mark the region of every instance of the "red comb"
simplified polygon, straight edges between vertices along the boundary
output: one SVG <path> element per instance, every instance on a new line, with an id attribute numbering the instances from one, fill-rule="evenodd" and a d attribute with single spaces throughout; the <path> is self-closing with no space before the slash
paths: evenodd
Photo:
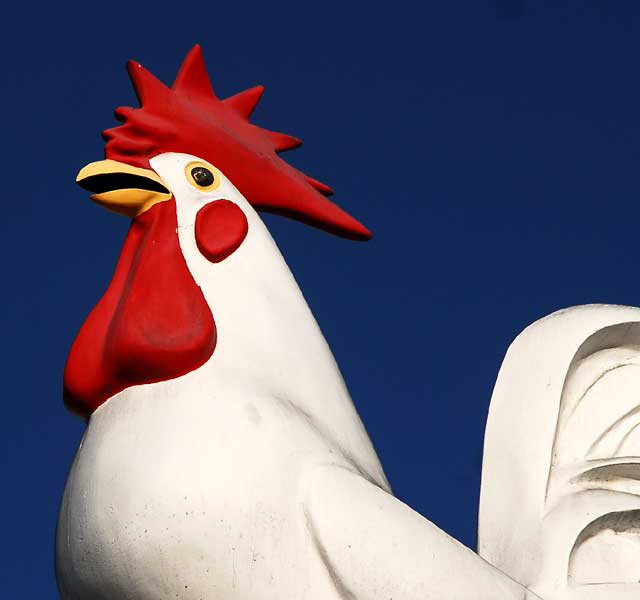
<path id="1" fill-rule="evenodd" d="M 284 215 L 351 239 L 369 239 L 371 235 L 368 229 L 325 197 L 333 193 L 330 187 L 300 172 L 279 157 L 278 153 L 300 146 L 302 142 L 295 137 L 261 128 L 250 123 L 249 119 L 264 90 L 263 86 L 257 86 L 223 100 L 217 98 L 209 80 L 201 49 L 197 44 L 187 55 L 171 88 L 167 87 L 138 63 L 129 60 L 128 71 L 141 106 L 141 108 L 116 108 L 116 116 L 123 124 L 104 132 L 106 158 L 122 161 L 134 166 L 149 167 L 149 158 L 165 152 L 179 152 L 192 154 L 208 161 L 220 169 L 256 209 Z"/>

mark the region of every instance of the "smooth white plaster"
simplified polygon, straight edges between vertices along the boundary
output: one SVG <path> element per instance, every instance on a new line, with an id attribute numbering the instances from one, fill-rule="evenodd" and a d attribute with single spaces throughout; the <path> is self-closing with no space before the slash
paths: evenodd
<path id="1" fill-rule="evenodd" d="M 493 393 L 486 430 L 479 521 L 479 554 L 497 567 L 547 600 L 624 600 L 640 597 L 640 308 L 605 305 L 587 305 L 559 311 L 531 325 L 510 345 Z"/>

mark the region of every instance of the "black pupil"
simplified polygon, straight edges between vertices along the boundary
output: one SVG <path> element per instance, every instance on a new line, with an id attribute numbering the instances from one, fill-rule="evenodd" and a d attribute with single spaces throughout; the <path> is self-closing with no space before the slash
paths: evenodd
<path id="1" fill-rule="evenodd" d="M 195 167 L 191 170 L 191 174 L 194 180 L 197 185 L 203 187 L 207 187 L 214 183 L 214 177 L 212 172 L 208 169 L 204 167 L 198 166 L 200 167 Z"/>

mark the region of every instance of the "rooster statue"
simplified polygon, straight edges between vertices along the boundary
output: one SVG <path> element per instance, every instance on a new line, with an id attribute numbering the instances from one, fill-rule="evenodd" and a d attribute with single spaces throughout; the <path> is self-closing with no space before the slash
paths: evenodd
<path id="1" fill-rule="evenodd" d="M 370 231 L 329 200 L 330 188 L 289 166 L 277 154 L 301 144 L 298 139 L 248 123 L 263 90 L 261 85 L 220 101 L 210 83 L 198 45 L 187 56 L 171 89 L 136 62 L 127 67 L 142 107 L 116 109 L 121 125 L 105 132 L 106 159 L 84 166 L 76 179 L 97 203 L 132 219 L 112 282 L 79 331 L 68 356 L 64 377 L 65 402 L 72 411 L 86 418 L 88 424 L 68 479 L 59 516 L 56 540 L 56 577 L 63 600 L 375 600 L 512 600 L 536 597 L 394 497 L 330 351 L 289 270 L 256 210 L 282 214 L 347 238 L 365 240 Z"/>

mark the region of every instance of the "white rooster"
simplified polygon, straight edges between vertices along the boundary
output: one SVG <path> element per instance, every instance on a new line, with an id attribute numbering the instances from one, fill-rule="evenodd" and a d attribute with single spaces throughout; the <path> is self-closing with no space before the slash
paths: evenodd
<path id="1" fill-rule="evenodd" d="M 369 231 L 327 199 L 330 189 L 290 167 L 276 153 L 299 144 L 298 140 L 251 125 L 248 120 L 262 90 L 257 87 L 221 102 L 210 87 L 199 46 L 189 53 L 172 88 L 166 87 L 135 62 L 128 65 L 142 108 L 115 111 L 124 124 L 105 133 L 107 159 L 84 167 L 77 178 L 97 202 L 133 218 L 112 283 L 83 326 L 71 350 L 65 372 L 65 399 L 71 410 L 88 417 L 88 425 L 69 476 L 57 528 L 56 572 L 63 600 L 334 600 L 489 600 L 534 598 L 531 594 L 394 497 L 330 351 L 291 274 L 255 209 L 282 213 L 347 237 L 366 239 Z"/>

